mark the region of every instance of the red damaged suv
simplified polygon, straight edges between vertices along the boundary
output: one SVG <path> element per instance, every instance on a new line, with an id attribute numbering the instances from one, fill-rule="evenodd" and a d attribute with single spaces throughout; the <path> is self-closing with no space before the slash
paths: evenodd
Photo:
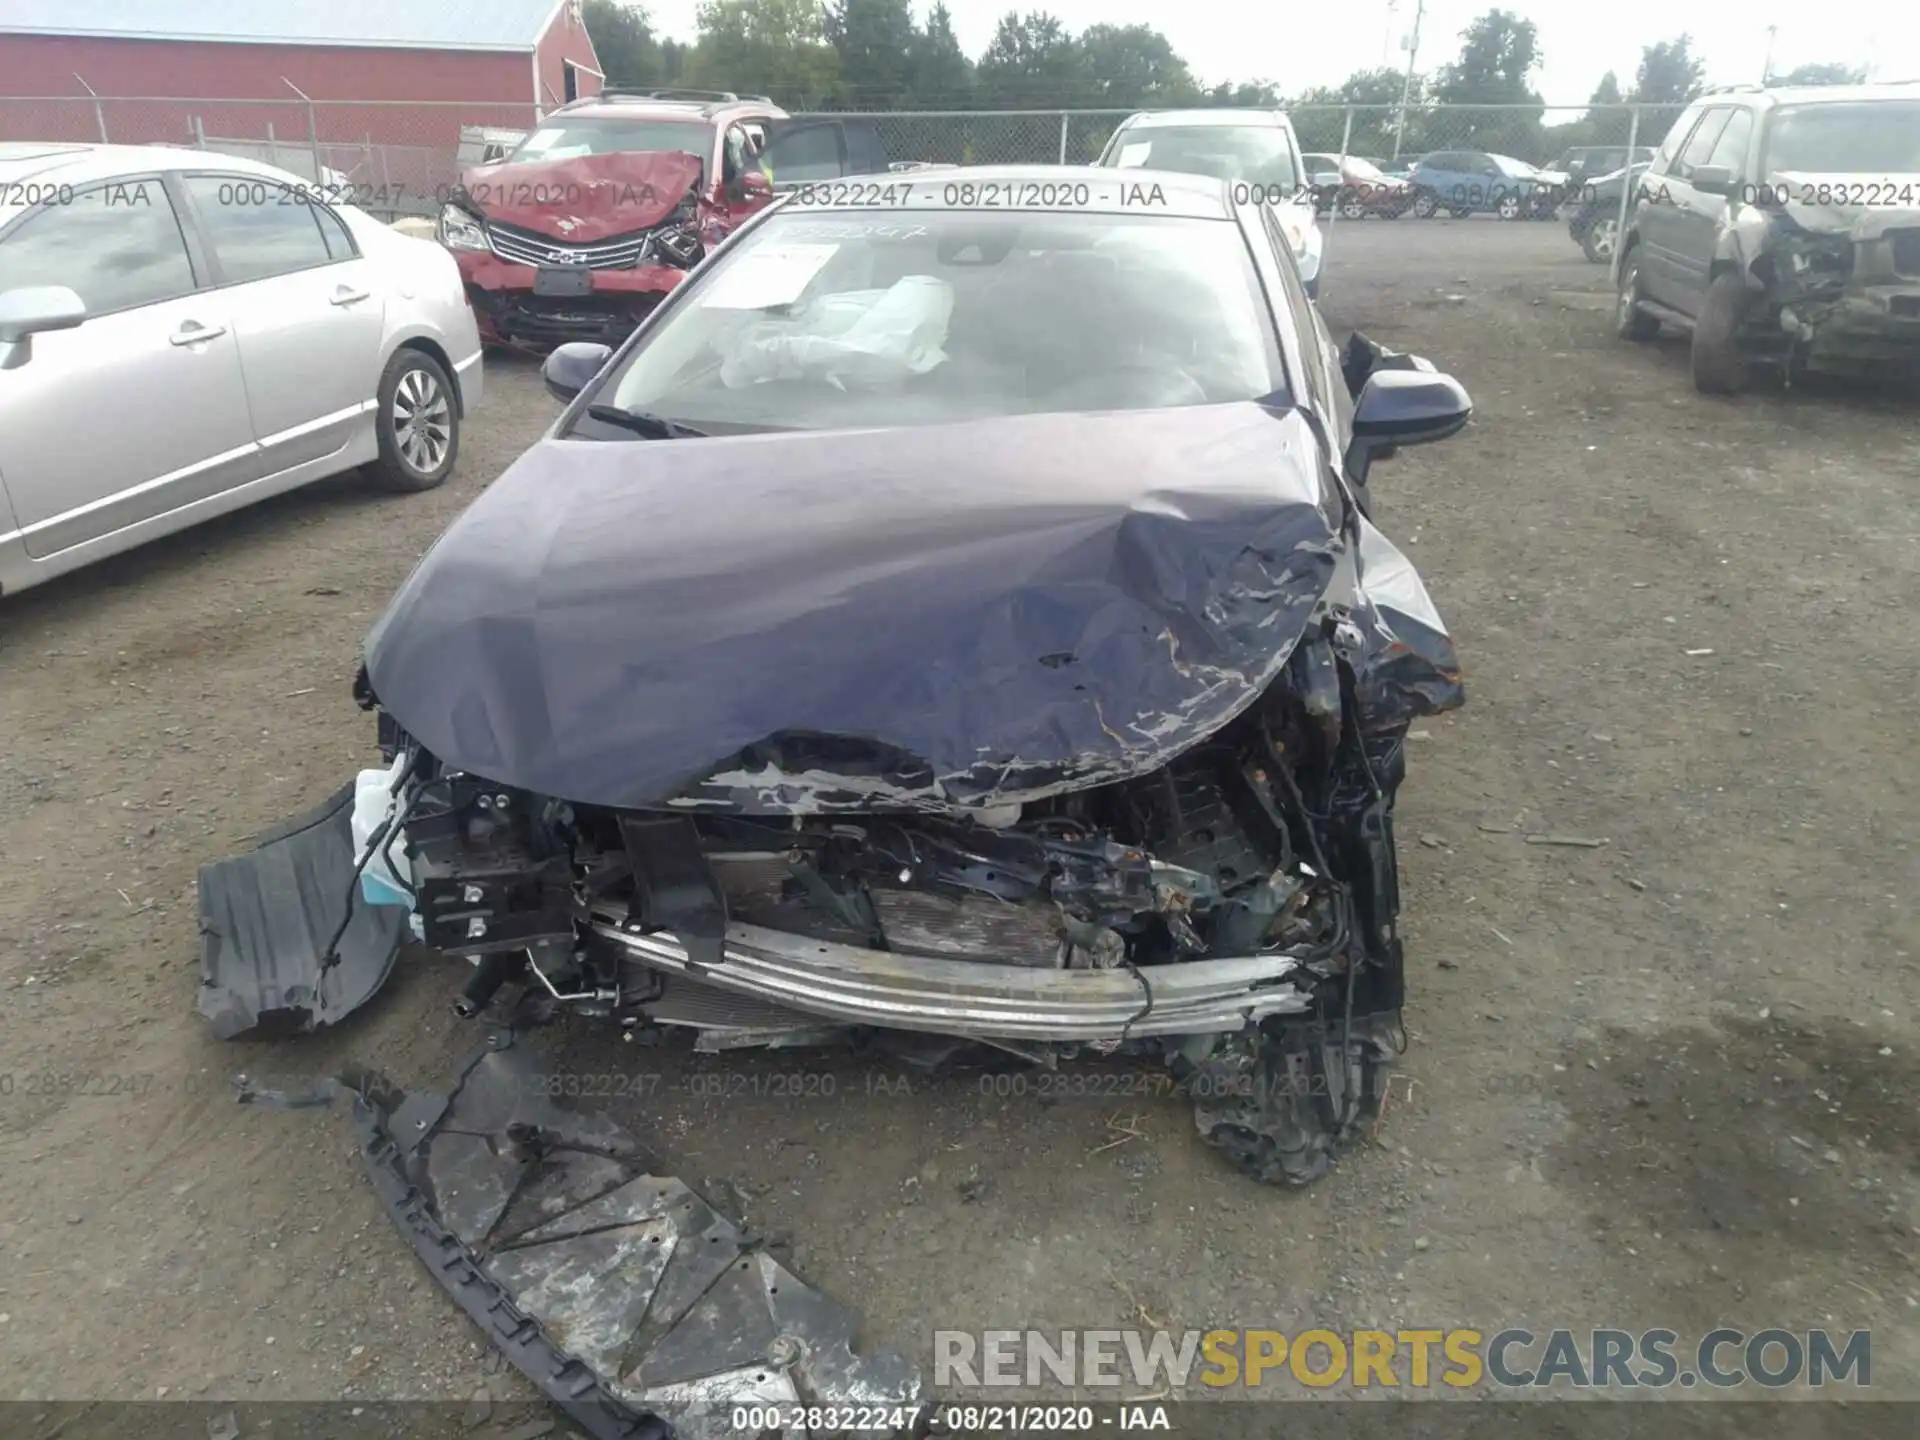
<path id="1" fill-rule="evenodd" d="M 777 191 L 888 169 L 878 135 L 870 124 L 854 119 L 792 118 L 765 97 L 682 90 L 636 92 L 615 90 L 568 103 L 551 112 L 505 159 L 470 170 L 440 212 L 437 236 L 458 262 L 485 343 L 539 351 L 576 339 L 617 345 L 711 248 L 747 217 L 771 203 Z"/>

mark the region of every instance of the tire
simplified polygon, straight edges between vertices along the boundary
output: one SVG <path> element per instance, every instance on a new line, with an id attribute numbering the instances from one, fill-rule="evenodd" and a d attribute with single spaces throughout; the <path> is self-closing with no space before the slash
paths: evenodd
<path id="1" fill-rule="evenodd" d="M 1661 329 L 1658 319 L 1639 308 L 1642 293 L 1639 280 L 1639 259 L 1629 251 L 1622 263 L 1615 307 L 1615 332 L 1620 338 L 1635 342 L 1646 342 L 1656 337 Z"/>
<path id="2" fill-rule="evenodd" d="M 1337 207 L 1340 218 L 1350 220 L 1364 219 L 1367 213 L 1366 205 L 1357 193 L 1348 192 L 1340 196 Z"/>
<path id="3" fill-rule="evenodd" d="M 1523 199 L 1516 193 L 1509 192 L 1501 195 L 1496 204 L 1496 213 L 1501 220 L 1510 221 L 1520 219 L 1525 208 Z"/>
<path id="4" fill-rule="evenodd" d="M 1610 263 L 1616 251 L 1619 231 L 1618 219 L 1614 216 L 1594 217 L 1588 224 L 1580 239 L 1581 250 L 1588 261 L 1598 264 Z"/>
<path id="5" fill-rule="evenodd" d="M 1422 219 L 1433 218 L 1441 208 L 1437 197 L 1431 190 L 1421 189 L 1414 195 L 1410 208 L 1411 213 L 1417 218 Z"/>
<path id="6" fill-rule="evenodd" d="M 401 348 L 389 360 L 378 386 L 375 419 L 380 458 L 366 470 L 378 485 L 397 492 L 419 492 L 436 488 L 449 476 L 457 460 L 460 436 L 460 417 L 455 388 L 445 369 L 430 355 L 413 348 Z"/>
<path id="7" fill-rule="evenodd" d="M 1242 1172 L 1261 1183 L 1300 1186 L 1321 1178 L 1331 1169 L 1339 1152 L 1362 1139 L 1379 1118 L 1394 1047 L 1359 1021 L 1343 1045 L 1338 1034 L 1301 1018 L 1264 1025 L 1252 1042 L 1236 1037 L 1183 1078 L 1193 1098 L 1196 1125 L 1204 1141 L 1226 1155 Z"/>
<path id="8" fill-rule="evenodd" d="M 1712 279 L 1696 317 L 1691 347 L 1691 373 L 1696 390 L 1708 394 L 1733 394 L 1745 389 L 1749 379 L 1749 365 L 1738 349 L 1738 334 L 1747 306 L 1747 293 L 1740 275 L 1729 272 Z"/>

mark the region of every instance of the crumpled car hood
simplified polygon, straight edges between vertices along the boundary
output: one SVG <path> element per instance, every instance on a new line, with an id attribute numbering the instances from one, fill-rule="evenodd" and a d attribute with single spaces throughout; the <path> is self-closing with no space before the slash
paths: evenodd
<path id="1" fill-rule="evenodd" d="M 1802 229 L 1823 234 L 1847 235 L 1857 243 L 1876 239 L 1888 229 L 1920 225 L 1920 203 L 1825 204 L 1805 203 L 1797 198 L 1824 185 L 1848 196 L 1876 197 L 1920 196 L 1920 174 L 1839 173 L 1833 174 L 1778 170 L 1770 176 L 1771 183 L 1787 192 L 1783 209 Z"/>
<path id="2" fill-rule="evenodd" d="M 470 170 L 462 182 L 469 202 L 489 219 L 548 234 L 565 243 L 585 244 L 652 227 L 666 219 L 701 177 L 701 160 L 687 152 L 665 151 L 588 155 L 553 161 L 507 161 Z"/>
<path id="3" fill-rule="evenodd" d="M 794 432 L 679 441 L 542 441 L 484 492 L 425 556 L 366 640 L 367 676 L 384 709 L 445 764 L 541 794 L 593 805 L 786 813 L 987 806 L 1017 802 L 1148 773 L 1236 717 L 1275 679 L 1335 572 L 1340 506 L 1305 418 L 1248 403 L 1106 414 L 1060 414 L 848 432 Z"/>

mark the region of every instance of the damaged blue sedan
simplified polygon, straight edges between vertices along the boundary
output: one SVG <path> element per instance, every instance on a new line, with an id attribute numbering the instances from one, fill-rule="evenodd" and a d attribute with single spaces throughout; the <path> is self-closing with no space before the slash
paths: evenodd
<path id="1" fill-rule="evenodd" d="M 930 1060 L 982 1046 L 1039 1064 L 1118 1052 L 1163 1061 L 1192 1094 L 1201 1136 L 1263 1182 L 1311 1182 L 1377 1117 L 1404 996 L 1393 812 L 1410 723 L 1463 702 L 1454 645 L 1412 566 L 1370 519 L 1372 467 L 1400 447 L 1452 436 L 1471 415 L 1463 387 L 1420 358 L 1329 336 L 1269 209 L 1199 176 L 1051 166 L 918 172 L 803 189 L 737 231 L 619 347 L 563 345 L 543 371 L 566 408 L 548 434 L 480 495 L 424 557 L 368 637 L 356 695 L 377 716 L 382 759 L 318 809 L 202 873 L 203 1011 L 221 1036 L 333 1024 L 380 989 L 408 937 L 472 964 L 457 1009 L 471 1017 L 515 994 L 542 1013 L 587 1012 L 624 1028 L 690 1027 L 707 1047 L 888 1041 Z"/>

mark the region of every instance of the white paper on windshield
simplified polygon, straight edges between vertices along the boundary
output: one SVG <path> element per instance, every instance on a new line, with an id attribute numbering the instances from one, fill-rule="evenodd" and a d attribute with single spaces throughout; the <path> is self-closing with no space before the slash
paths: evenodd
<path id="1" fill-rule="evenodd" d="M 1151 150 L 1151 141 L 1141 143 L 1125 144 L 1121 147 L 1117 161 L 1117 168 L 1136 168 L 1143 167 Z"/>
<path id="2" fill-rule="evenodd" d="M 707 307 L 723 309 L 759 309 L 789 304 L 799 299 L 812 279 L 841 247 L 837 244 L 825 243 L 764 244 L 736 258 L 707 289 L 699 301 Z"/>

